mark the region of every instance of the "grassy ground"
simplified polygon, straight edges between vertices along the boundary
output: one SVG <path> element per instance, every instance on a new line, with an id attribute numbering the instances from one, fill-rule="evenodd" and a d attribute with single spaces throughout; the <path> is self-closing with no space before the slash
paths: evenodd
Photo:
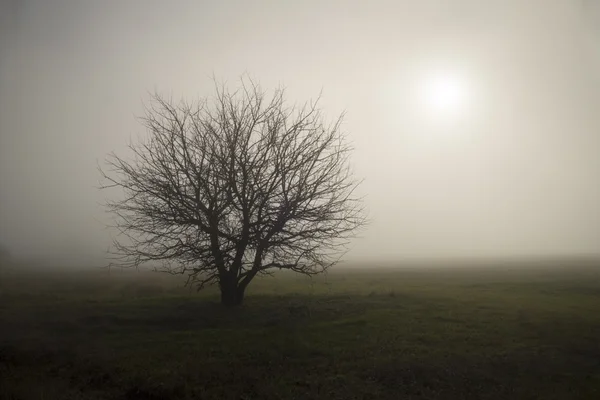
<path id="1" fill-rule="evenodd" d="M 2 272 L 0 289 L 0 399 L 442 399 L 600 399 L 600 264 L 555 262 L 551 265 L 508 264 L 482 267 L 339 270 L 314 280 L 287 274 L 252 282 L 245 304 L 237 310 L 222 310 L 214 289 L 200 294 L 181 288 L 181 278 L 148 273 L 92 271 L 44 272 L 17 268 Z"/>

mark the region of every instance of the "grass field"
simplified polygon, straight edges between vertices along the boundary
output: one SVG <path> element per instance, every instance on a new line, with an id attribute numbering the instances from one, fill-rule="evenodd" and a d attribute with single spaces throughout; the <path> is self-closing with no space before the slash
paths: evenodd
<path id="1" fill-rule="evenodd" d="M 215 289 L 199 293 L 182 288 L 183 278 L 145 272 L 93 270 L 62 271 L 12 267 L 2 272 L 0 286 L 0 399 L 472 399 L 600 399 L 600 262 L 557 261 L 545 263 L 502 263 L 498 265 L 441 267 L 339 269 L 313 280 L 285 273 L 252 282 L 244 306 L 229 311 L 220 307 Z"/>

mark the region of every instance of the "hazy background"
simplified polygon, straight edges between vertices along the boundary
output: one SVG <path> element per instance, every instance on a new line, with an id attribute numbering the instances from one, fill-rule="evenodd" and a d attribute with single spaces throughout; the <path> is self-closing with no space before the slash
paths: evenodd
<path id="1" fill-rule="evenodd" d="M 0 242 L 16 256 L 59 257 L 71 262 L 102 259 L 111 235 L 104 227 L 107 217 L 100 204 L 105 194 L 98 191 L 97 161 L 113 150 L 121 154 L 129 139 L 144 132 L 137 120 L 149 89 L 190 99 L 212 94 L 211 74 L 234 83 L 245 71 L 258 80 L 266 90 L 284 83 L 290 102 L 313 99 L 323 87 L 322 106 L 330 118 L 346 109 L 345 128 L 356 149 L 353 161 L 357 175 L 366 178 L 363 187 L 372 223 L 353 244 L 348 260 L 395 259 L 410 257 L 557 255 L 600 253 L 600 0 L 526 0 L 284 1 L 38 1 L 0 1 Z M 415 94 L 431 69 L 461 75 L 468 93 L 461 117 L 444 118 L 420 106 Z"/>

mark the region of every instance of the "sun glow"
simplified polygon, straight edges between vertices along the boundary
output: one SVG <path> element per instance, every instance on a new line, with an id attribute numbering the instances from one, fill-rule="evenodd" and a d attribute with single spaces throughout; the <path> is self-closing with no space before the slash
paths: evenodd
<path id="1" fill-rule="evenodd" d="M 430 61 L 426 63 L 418 63 L 402 69 L 400 73 L 390 74 L 389 78 L 383 81 L 380 98 L 382 109 L 382 115 L 392 130 L 396 134 L 404 138 L 410 137 L 429 140 L 438 140 L 440 135 L 455 138 L 457 134 L 464 136 L 473 131 L 473 126 L 480 120 L 483 109 L 480 93 L 480 84 L 472 68 L 461 64 L 454 65 L 442 62 L 436 63 Z"/>
<path id="2" fill-rule="evenodd" d="M 423 77 L 419 95 L 419 100 L 423 109 L 429 117 L 442 118 L 452 118 L 459 117 L 465 110 L 467 99 L 467 91 L 466 84 L 463 79 L 456 74 L 440 72 Z"/>

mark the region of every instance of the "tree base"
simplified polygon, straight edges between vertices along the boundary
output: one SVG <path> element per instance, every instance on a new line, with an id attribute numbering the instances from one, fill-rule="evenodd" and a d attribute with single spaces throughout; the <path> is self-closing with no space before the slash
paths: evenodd
<path id="1" fill-rule="evenodd" d="M 240 306 L 242 304 L 244 297 L 244 289 L 235 286 L 229 287 L 222 285 L 221 288 L 221 303 L 223 306 L 230 307 Z"/>

